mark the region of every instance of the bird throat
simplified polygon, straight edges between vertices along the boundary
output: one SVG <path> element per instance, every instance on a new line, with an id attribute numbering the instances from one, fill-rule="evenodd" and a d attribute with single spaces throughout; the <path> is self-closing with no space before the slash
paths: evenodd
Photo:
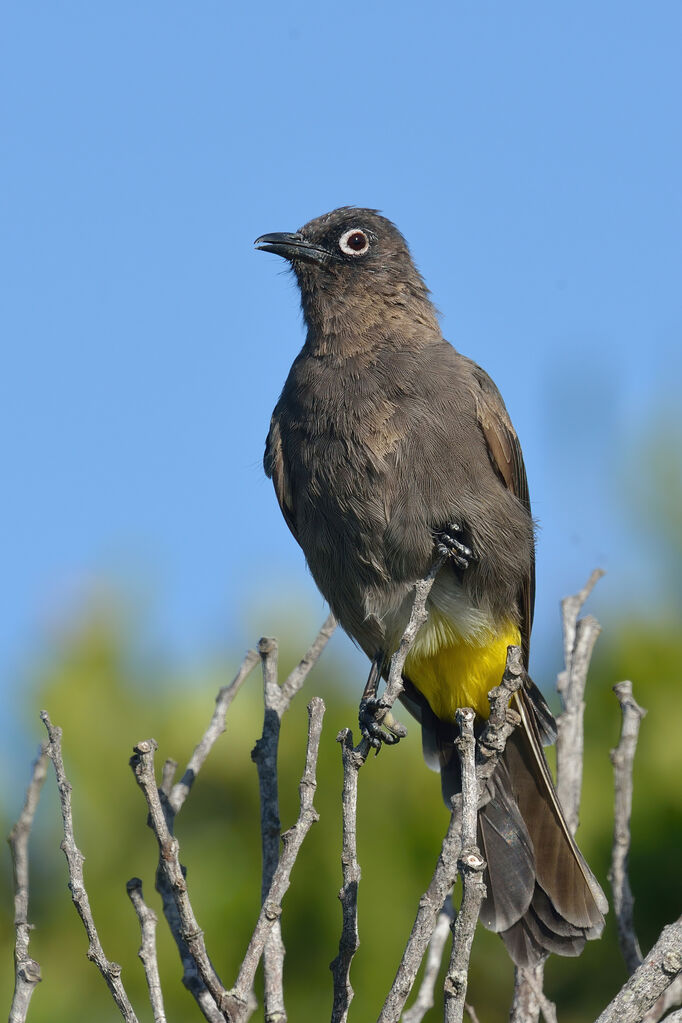
<path id="1" fill-rule="evenodd" d="M 405 662 L 405 674 L 416 688 L 425 696 L 436 716 L 443 720 L 453 720 L 457 707 L 471 707 L 480 717 L 487 718 L 489 714 L 488 692 L 500 684 L 505 668 L 508 646 L 520 644 L 520 629 L 510 621 L 504 622 L 495 630 L 487 630 L 465 638 L 458 631 L 450 619 L 432 606 L 427 622 L 423 625 Z"/>

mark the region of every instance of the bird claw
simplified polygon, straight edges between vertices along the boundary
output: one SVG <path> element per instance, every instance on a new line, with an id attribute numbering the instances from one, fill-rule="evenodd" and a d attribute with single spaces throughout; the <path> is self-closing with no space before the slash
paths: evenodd
<path id="1" fill-rule="evenodd" d="M 360 703 L 358 719 L 362 735 L 378 753 L 382 745 L 394 745 L 407 735 L 407 728 L 396 720 L 391 713 L 383 706 L 380 697 L 362 698 Z"/>
<path id="2" fill-rule="evenodd" d="M 463 530 L 459 523 L 451 522 L 442 529 L 434 532 L 435 543 L 438 554 L 451 560 L 461 569 L 467 569 L 474 558 L 473 550 L 459 539 L 458 534 L 462 534 Z"/>

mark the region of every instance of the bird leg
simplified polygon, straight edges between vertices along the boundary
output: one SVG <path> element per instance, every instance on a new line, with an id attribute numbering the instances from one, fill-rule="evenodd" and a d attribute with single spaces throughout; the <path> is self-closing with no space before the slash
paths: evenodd
<path id="1" fill-rule="evenodd" d="M 407 735 L 407 729 L 395 719 L 389 709 L 382 705 L 382 701 L 377 694 L 385 658 L 383 653 L 379 651 L 373 660 L 367 682 L 360 702 L 358 718 L 361 732 L 364 738 L 378 751 L 383 743 L 387 745 L 396 744 L 399 740 Z"/>
<path id="2" fill-rule="evenodd" d="M 450 522 L 444 528 L 434 531 L 434 537 L 438 554 L 452 560 L 459 569 L 466 569 L 474 558 L 473 550 L 460 539 L 463 534 L 463 527 L 455 522 Z"/>

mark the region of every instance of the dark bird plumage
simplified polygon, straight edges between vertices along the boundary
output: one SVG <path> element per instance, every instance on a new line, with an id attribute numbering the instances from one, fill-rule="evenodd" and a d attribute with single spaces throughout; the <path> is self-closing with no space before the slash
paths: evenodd
<path id="1" fill-rule="evenodd" d="M 500 681 L 507 644 L 520 642 L 527 665 L 534 597 L 534 531 L 521 448 L 499 392 L 487 374 L 443 339 L 429 293 L 396 226 L 371 209 L 342 208 L 312 221 L 296 233 L 263 235 L 255 245 L 288 258 L 299 282 L 307 341 L 293 364 L 272 418 L 264 462 L 287 524 L 303 550 L 314 579 L 342 625 L 371 659 L 387 662 L 402 635 L 410 609 L 413 583 L 429 570 L 439 538 L 450 544 L 453 554 L 437 576 L 428 603 L 429 616 L 406 663 L 406 706 L 422 724 L 424 755 L 431 768 L 440 769 L 445 800 L 459 788 L 459 771 L 453 751 L 455 707 L 470 704 L 481 717 L 487 715 L 487 691 Z M 479 814 L 479 837 L 487 864 L 487 895 L 481 917 L 487 927 L 500 932 L 515 963 L 525 967 L 550 953 L 578 955 L 586 939 L 600 934 L 607 902 L 565 825 L 541 745 L 555 740 L 554 719 L 532 682 L 515 699 L 522 721 L 511 737 Z"/>

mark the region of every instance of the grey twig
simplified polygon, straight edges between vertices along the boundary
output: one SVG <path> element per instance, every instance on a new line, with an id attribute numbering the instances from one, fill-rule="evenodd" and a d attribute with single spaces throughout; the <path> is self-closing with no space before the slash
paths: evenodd
<path id="1" fill-rule="evenodd" d="M 141 879 L 133 878 L 128 881 L 126 889 L 138 917 L 141 933 L 141 944 L 138 954 L 143 965 L 148 986 L 155 1023 L 166 1023 L 166 1019 L 158 965 L 156 945 L 156 935 L 157 917 L 153 910 L 146 904 L 143 896 Z"/>
<path id="2" fill-rule="evenodd" d="M 647 712 L 637 704 L 632 693 L 632 682 L 624 681 L 612 687 L 620 703 L 622 718 L 621 732 L 618 747 L 611 751 L 611 759 L 614 769 L 615 794 L 614 835 L 609 879 L 612 888 L 620 948 L 628 970 L 632 975 L 642 962 L 642 956 L 635 931 L 633 914 L 634 900 L 629 882 L 628 861 L 630 842 L 630 824 L 633 790 L 633 768 L 640 723 Z"/>
<path id="3" fill-rule="evenodd" d="M 349 1008 L 354 995 L 350 980 L 350 969 L 353 958 L 359 947 L 359 937 L 357 917 L 358 886 L 361 879 L 361 871 L 357 856 L 357 798 L 358 772 L 364 760 L 354 749 L 352 731 L 346 727 L 337 736 L 337 741 L 341 744 L 343 768 L 342 819 L 342 863 L 343 885 L 338 895 L 342 906 L 342 929 L 337 956 L 330 965 L 333 977 L 333 1002 L 331 1023 L 346 1023 Z"/>
<path id="4" fill-rule="evenodd" d="M 682 1002 L 682 972 L 665 990 L 642 1018 L 642 1023 L 658 1023 L 662 1020 L 666 1023 L 682 1023 L 682 1008 L 666 1016 L 669 1009 L 679 1006 Z"/>
<path id="5" fill-rule="evenodd" d="M 264 706 L 263 732 L 251 754 L 258 771 L 261 814 L 262 870 L 261 902 L 265 901 L 270 889 L 279 858 L 281 824 L 279 814 L 277 759 L 282 718 L 324 649 L 336 626 L 335 618 L 330 614 L 324 623 L 312 645 L 281 686 L 278 680 L 278 649 L 275 639 L 264 638 L 259 641 L 258 652 L 262 663 Z M 285 950 L 282 938 L 280 919 L 273 922 L 263 953 L 265 1023 L 286 1023 L 287 1016 L 284 1004 L 283 973 Z"/>
<path id="6" fill-rule="evenodd" d="M 176 816 L 182 807 L 198 774 L 215 742 L 224 731 L 226 715 L 231 703 L 253 669 L 259 663 L 259 656 L 255 650 L 248 650 L 232 682 L 218 691 L 214 712 L 202 738 L 195 748 L 180 781 L 173 786 L 173 778 L 177 769 L 177 762 L 168 758 L 163 765 L 159 795 L 168 830 L 172 836 Z M 162 856 L 160 856 L 156 874 L 156 888 L 161 897 L 164 915 L 178 949 L 183 968 L 182 983 L 193 996 L 208 1023 L 219 1023 L 224 1017 L 203 980 L 197 964 L 183 935 L 183 922 Z"/>
<path id="7" fill-rule="evenodd" d="M 31 780 L 28 786 L 22 811 L 8 837 L 13 865 L 14 887 L 14 922 L 16 938 L 14 955 L 15 973 L 14 992 L 9 1017 L 9 1023 L 25 1023 L 32 995 L 41 978 L 40 964 L 30 957 L 28 950 L 32 926 L 28 921 L 29 887 L 29 865 L 28 842 L 41 790 L 47 771 L 47 751 L 43 744 L 40 754 L 33 763 Z"/>
<path id="8" fill-rule="evenodd" d="M 462 847 L 461 836 L 461 800 L 455 800 L 447 833 L 443 841 L 437 864 L 429 886 L 421 899 L 414 924 L 395 978 L 378 1019 L 378 1023 L 392 1023 L 399 1018 L 411 990 L 425 951 L 435 928 L 438 916 L 446 896 L 454 885 L 458 871 L 458 861 Z M 498 757 L 519 716 L 508 709 L 508 704 L 514 693 L 520 688 L 523 670 L 520 664 L 520 650 L 516 647 L 509 647 L 507 664 L 501 685 L 490 692 L 491 714 L 479 740 L 476 773 L 478 785 L 494 771 Z"/>
<path id="9" fill-rule="evenodd" d="M 528 1023 L 532 1020 L 538 1020 L 541 1013 L 546 1023 L 557 1023 L 556 1008 L 543 992 L 544 976 L 544 962 L 524 970 L 518 968 L 515 973 L 515 985 L 510 1016 L 511 1023 Z"/>
<path id="10" fill-rule="evenodd" d="M 603 570 L 595 569 L 585 585 L 577 594 L 564 598 L 561 603 L 565 668 L 558 675 L 557 686 L 563 710 L 557 719 L 556 768 L 557 774 L 557 793 L 571 833 L 575 834 L 578 825 L 582 783 L 584 740 L 583 724 L 584 712 L 584 694 L 591 655 L 601 628 L 594 616 L 578 617 L 583 606 L 595 585 L 604 574 Z M 529 970 L 516 969 L 514 994 L 510 1016 L 511 1023 L 537 1023 L 541 1014 L 550 1023 L 556 1018 L 555 1006 L 543 995 L 544 963 Z"/>
<path id="11" fill-rule="evenodd" d="M 195 779 L 216 741 L 225 730 L 226 714 L 235 696 L 250 673 L 259 662 L 259 655 L 255 650 L 248 650 L 233 681 L 220 689 L 216 698 L 216 706 L 210 722 L 202 738 L 195 748 L 181 780 L 172 786 L 168 800 L 170 807 L 175 815 L 179 811 L 191 789 Z M 165 761 L 162 788 L 168 784 L 172 765 L 174 770 L 177 765 L 172 761 Z"/>
<path id="12" fill-rule="evenodd" d="M 584 588 L 577 594 L 562 600 L 565 669 L 557 677 L 557 688 L 563 709 L 557 720 L 557 792 L 571 833 L 575 834 L 579 821 L 579 811 L 582 783 L 584 694 L 591 655 L 602 626 L 591 615 L 580 619 L 578 615 L 597 581 L 604 575 L 603 570 L 595 569 Z"/>
<path id="13" fill-rule="evenodd" d="M 52 725 L 47 711 L 42 711 L 40 716 L 47 730 L 49 742 L 46 751 L 53 763 L 59 792 L 64 830 L 64 838 L 61 845 L 67 860 L 69 879 L 69 886 L 74 904 L 84 925 L 89 941 L 87 957 L 96 964 L 103 976 L 118 1008 L 126 1023 L 137 1023 L 137 1018 L 122 983 L 120 966 L 106 958 L 97 932 L 84 883 L 83 870 L 84 856 L 75 844 L 71 803 L 71 786 L 66 777 L 61 750 L 61 729 Z"/>
<path id="14" fill-rule="evenodd" d="M 401 1018 L 403 1023 L 421 1023 L 427 1012 L 433 1007 L 435 1002 L 434 995 L 436 981 L 440 970 L 445 944 L 455 918 L 455 913 L 450 895 L 448 895 L 438 916 L 437 921 L 428 946 L 424 971 L 421 984 L 416 998 L 410 1009 L 404 1012 Z M 467 1010 L 471 1018 L 471 1007 L 467 1006 Z"/>
<path id="15" fill-rule="evenodd" d="M 641 1023 L 647 1012 L 682 973 L 682 917 L 674 923 L 664 928 L 658 940 L 643 962 L 599 1017 L 596 1023 Z"/>
<path id="16" fill-rule="evenodd" d="M 235 1020 L 241 1019 L 252 986 L 255 973 L 273 923 L 280 918 L 283 898 L 289 886 L 292 869 L 303 842 L 313 824 L 319 819 L 313 803 L 316 786 L 316 769 L 325 703 L 320 698 L 314 697 L 308 706 L 309 721 L 305 768 L 299 787 L 300 809 L 296 824 L 281 836 L 283 848 L 251 939 L 238 974 L 237 981 L 229 993 L 226 1004 L 231 1007 Z"/>
<path id="17" fill-rule="evenodd" d="M 183 871 L 179 859 L 179 843 L 170 830 L 157 787 L 154 769 L 154 753 L 157 748 L 156 742 L 151 739 L 137 744 L 130 762 L 136 780 L 143 792 L 149 809 L 151 827 L 158 841 L 160 857 L 159 866 L 172 893 L 179 918 L 180 935 L 197 966 L 202 979 L 217 1006 L 222 1012 L 226 992 L 209 958 L 201 931 L 192 908 Z"/>
<path id="18" fill-rule="evenodd" d="M 462 779 L 461 814 L 461 851 L 458 866 L 463 886 L 461 906 L 454 923 L 452 952 L 444 987 L 445 995 L 444 1023 L 462 1023 L 464 1014 L 470 956 L 475 930 L 486 889 L 482 879 L 485 862 L 480 853 L 476 841 L 479 798 L 479 786 L 476 774 L 476 743 L 474 735 L 474 712 L 469 708 L 457 709 L 456 716 L 460 731 L 456 744 L 460 758 Z"/>

